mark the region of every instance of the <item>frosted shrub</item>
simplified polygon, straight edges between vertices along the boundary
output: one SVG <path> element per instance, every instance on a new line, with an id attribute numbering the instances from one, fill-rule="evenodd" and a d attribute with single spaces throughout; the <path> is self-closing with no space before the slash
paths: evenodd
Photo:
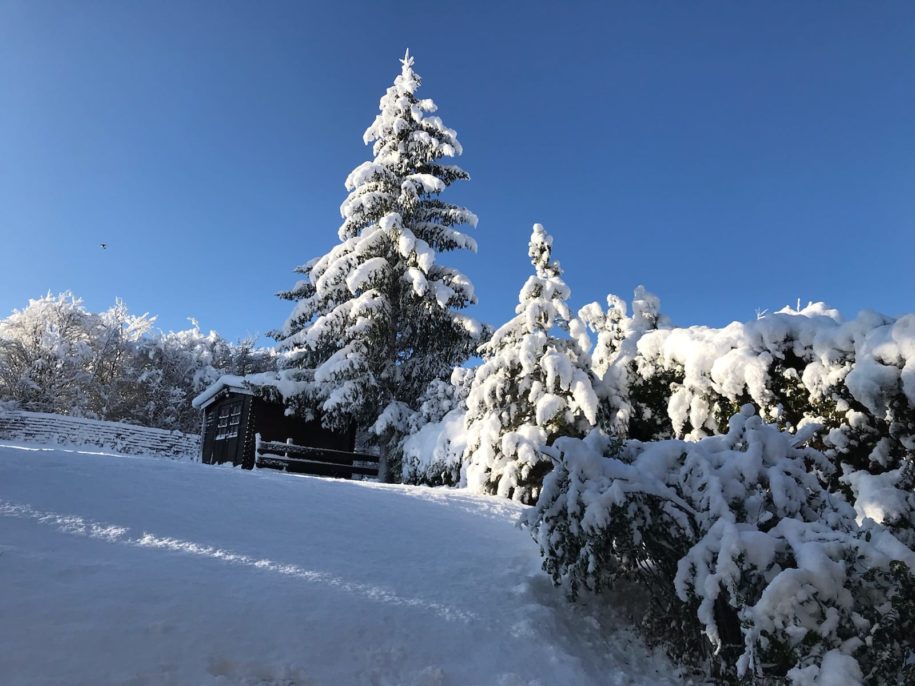
<path id="1" fill-rule="evenodd" d="M 449 380 L 434 380 L 420 398 L 419 409 L 407 419 L 409 434 L 400 446 L 402 475 L 402 480 L 407 483 L 435 486 L 444 485 L 452 486 L 460 484 L 461 462 L 466 445 L 466 434 L 464 428 L 466 399 L 473 376 L 473 370 L 465 368 L 455 368 Z"/>
<path id="2" fill-rule="evenodd" d="M 657 299 L 638 288 L 631 318 L 619 297 L 609 295 L 607 311 L 594 302 L 578 313 L 598 338 L 591 358 L 605 415 L 611 418 L 611 428 L 622 437 L 646 440 L 673 438 L 697 439 L 727 430 L 728 418 L 744 404 L 751 402 L 765 419 L 794 432 L 813 422 L 824 426 L 813 442 L 837 468 L 831 471 L 829 488 L 843 491 L 853 502 L 859 517 L 868 517 L 887 526 L 910 547 L 915 549 L 915 315 L 893 318 L 866 311 L 846 322 L 839 313 L 818 302 L 801 309 L 786 308 L 745 323 L 735 322 L 723 328 L 671 327 L 658 312 Z"/>
<path id="3" fill-rule="evenodd" d="M 551 450 L 557 466 L 547 478 L 540 499 L 527 518 L 544 557 L 544 566 L 556 583 L 564 584 L 573 596 L 582 589 L 600 592 L 628 582 L 642 587 L 652 600 L 642 625 L 648 637 L 685 662 L 706 661 L 710 670 L 727 679 L 765 680 L 773 677 L 794 684 L 843 683 L 900 683 L 915 676 L 907 659 L 915 648 L 915 554 L 881 525 L 866 518 L 860 524 L 845 497 L 826 488 L 835 471 L 831 461 L 818 450 L 802 446 L 814 434 L 810 428 L 795 435 L 764 423 L 748 405 L 730 419 L 726 433 L 692 442 L 665 440 L 648 443 L 632 441 L 617 447 L 597 430 L 584 439 L 560 438 Z M 829 681 L 839 675 L 846 681 Z"/>

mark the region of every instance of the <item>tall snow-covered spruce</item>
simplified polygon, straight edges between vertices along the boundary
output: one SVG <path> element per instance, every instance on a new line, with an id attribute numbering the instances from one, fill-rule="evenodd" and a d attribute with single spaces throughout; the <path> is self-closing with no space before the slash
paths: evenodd
<path id="1" fill-rule="evenodd" d="M 551 256 L 553 239 L 540 224 L 535 224 L 529 245 L 529 253 L 535 272 L 521 289 L 515 317 L 496 331 L 480 349 L 484 362 L 476 371 L 467 402 L 468 445 L 465 455 L 467 484 L 473 489 L 528 503 L 536 501 L 544 475 L 551 469 L 551 461 L 542 449 L 558 436 L 582 436 L 596 424 L 598 402 L 593 388 L 583 330 L 579 322 L 571 317 L 567 303 L 570 293 L 562 278 L 560 265 Z M 571 334 L 571 338 L 554 335 L 557 328 Z"/>
<path id="2" fill-rule="evenodd" d="M 373 159 L 356 167 L 345 181 L 349 195 L 341 206 L 340 242 L 326 254 L 296 269 L 305 276 L 283 297 L 297 302 L 290 316 L 276 336 L 285 360 L 284 383 L 280 387 L 293 410 L 305 415 L 317 409 L 325 425 L 340 428 L 351 425 L 398 429 L 396 421 L 414 410 L 422 391 L 435 379 L 444 378 L 474 351 L 483 330 L 477 321 L 458 312 L 475 301 L 474 288 L 465 274 L 437 263 L 437 254 L 457 249 L 477 250 L 475 241 L 455 227 L 476 226 L 477 218 L 470 210 L 441 200 L 440 194 L 454 182 L 470 178 L 462 168 L 441 161 L 463 153 L 455 132 L 442 123 L 433 101 L 416 97 L 422 79 L 413 70 L 414 59 L 407 53 L 401 61 L 402 70 L 380 101 L 380 112 L 363 136 L 366 144 L 373 143 Z"/>

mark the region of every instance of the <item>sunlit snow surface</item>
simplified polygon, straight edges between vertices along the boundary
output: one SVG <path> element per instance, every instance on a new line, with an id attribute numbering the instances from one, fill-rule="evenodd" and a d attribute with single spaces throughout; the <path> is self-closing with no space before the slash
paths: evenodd
<path id="1" fill-rule="evenodd" d="M 456 491 L 351 482 L 132 457 L 0 446 L 0 682 L 7 686 L 50 684 L 286 684 L 457 685 L 676 684 L 669 665 L 620 628 L 608 609 L 569 604 L 540 571 L 537 547 L 515 521 L 523 508 L 509 502 Z"/>

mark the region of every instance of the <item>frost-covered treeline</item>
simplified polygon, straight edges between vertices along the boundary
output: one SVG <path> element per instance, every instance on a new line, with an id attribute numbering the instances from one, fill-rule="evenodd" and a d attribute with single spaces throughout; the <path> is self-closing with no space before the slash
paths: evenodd
<path id="1" fill-rule="evenodd" d="M 0 321 L 0 400 L 13 401 L 23 409 L 141 424 L 147 426 L 195 432 L 199 430 L 199 413 L 191 407 L 189 400 L 224 373 L 238 374 L 265 371 L 274 367 L 274 354 L 254 347 L 251 341 L 231 343 L 214 332 L 204 333 L 195 323 L 187 330 L 167 333 L 154 329 L 155 318 L 146 314 L 132 315 L 121 300 L 104 312 L 92 313 L 70 292 L 30 300 L 28 306 Z"/>

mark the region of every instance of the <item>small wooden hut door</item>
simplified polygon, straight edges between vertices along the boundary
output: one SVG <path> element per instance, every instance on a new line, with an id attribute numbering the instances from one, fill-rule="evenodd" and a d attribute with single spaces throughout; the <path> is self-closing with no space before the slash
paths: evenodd
<path id="1" fill-rule="evenodd" d="M 242 400 L 231 402 L 225 402 L 217 409 L 215 433 L 213 440 L 212 457 L 212 463 L 219 464 L 230 461 L 234 464 L 239 464 L 239 439 L 242 409 Z"/>
<path id="2" fill-rule="evenodd" d="M 216 415 L 215 420 L 216 424 L 214 432 L 211 453 L 211 464 L 221 464 L 226 461 L 226 438 L 230 409 L 228 404 L 224 403 L 215 409 Z"/>
<path id="3" fill-rule="evenodd" d="M 238 400 L 227 405 L 228 412 L 227 419 L 228 421 L 225 436 L 225 461 L 230 461 L 236 465 L 240 464 L 242 459 L 240 452 L 240 441 L 242 440 L 240 428 L 243 404 L 242 400 Z"/>

